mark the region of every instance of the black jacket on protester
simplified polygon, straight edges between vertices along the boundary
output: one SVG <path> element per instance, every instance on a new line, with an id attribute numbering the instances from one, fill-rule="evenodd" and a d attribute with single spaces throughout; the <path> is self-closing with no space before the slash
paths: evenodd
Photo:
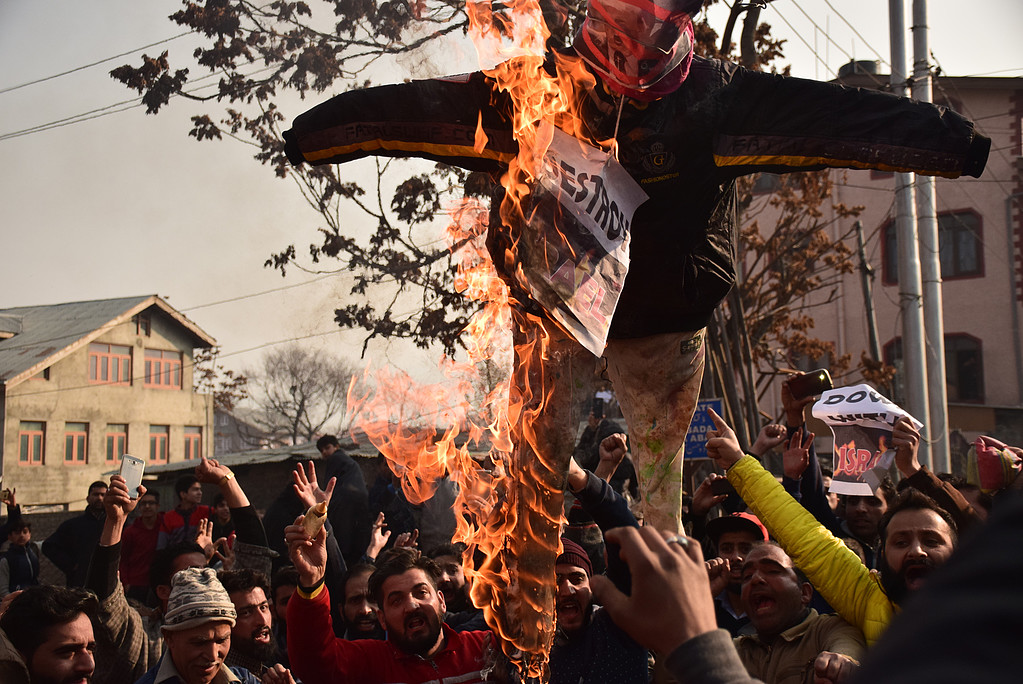
<path id="1" fill-rule="evenodd" d="M 972 122 L 944 108 L 874 91 L 747 70 L 729 62 L 695 57 L 686 81 L 674 92 L 649 104 L 626 99 L 608 92 L 599 81 L 582 96 L 579 112 L 592 141 L 613 138 L 620 112 L 618 160 L 649 196 L 633 217 L 629 272 L 610 329 L 610 338 L 633 338 L 701 329 L 735 281 L 735 178 L 752 173 L 806 171 L 834 167 L 903 171 L 954 178 L 963 175 L 979 177 L 987 160 L 991 140 L 977 133 Z M 470 169 L 501 173 L 516 151 L 508 117 L 509 101 L 483 73 L 348 91 L 301 114 L 284 134 L 287 156 L 294 165 L 340 163 L 372 155 L 421 157 Z M 485 147 L 478 152 L 473 148 L 478 124 L 488 138 Z"/>

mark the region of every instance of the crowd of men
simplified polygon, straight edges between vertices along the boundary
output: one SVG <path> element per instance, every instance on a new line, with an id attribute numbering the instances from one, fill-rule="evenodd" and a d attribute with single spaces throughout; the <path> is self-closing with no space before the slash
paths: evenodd
<path id="1" fill-rule="evenodd" d="M 683 536 L 641 526 L 612 477 L 628 459 L 626 435 L 607 429 L 588 471 L 573 459 L 564 488 L 573 503 L 551 579 L 556 583 L 556 635 L 550 651 L 548 680 L 555 683 L 750 682 L 774 683 L 884 681 L 973 681 L 975 671 L 1002 682 L 1014 666 L 1010 649 L 998 650 L 1020 625 L 1018 572 L 1023 569 L 1022 478 L 1012 478 L 1023 461 L 1023 450 L 994 443 L 1008 475 L 994 497 L 961 479 L 936 477 L 917 461 L 920 434 L 908 419 L 897 422 L 892 434 L 898 483 L 883 481 L 872 496 L 843 496 L 830 508 L 823 473 L 802 417 L 807 403 L 784 393 L 787 426 L 768 425 L 747 451 L 719 415 L 706 449 L 725 475 L 712 475 L 693 492 Z M 450 541 L 422 551 L 419 532 L 390 530 L 385 512 L 405 508 L 407 519 L 431 523 L 439 517 L 418 515 L 392 480 L 367 486 L 357 465 L 330 436 L 320 439 L 321 471 L 346 474 L 345 490 L 360 493 L 343 510 L 368 521 L 362 555 L 348 563 L 340 533 L 366 523 L 334 515 L 310 538 L 300 512 L 281 533 L 287 559 L 273 558 L 264 526 L 231 469 L 209 458 L 176 483 L 175 508 L 160 513 L 159 498 L 143 486 L 131 493 L 120 476 L 89 486 L 86 511 L 66 521 L 38 550 L 13 492 L 7 499 L 7 548 L 0 560 L 3 602 L 0 606 L 0 681 L 13 684 L 158 684 L 370 682 L 394 683 L 522 681 L 472 601 L 464 568 L 474 560 L 464 546 L 450 542 L 454 526 L 436 526 L 428 535 Z M 321 489 L 313 463 L 297 465 L 290 490 L 301 511 L 322 500 L 337 506 L 341 490 L 334 474 Z M 65 573 L 66 586 L 38 584 L 40 553 Z M 784 476 L 765 470 L 759 457 L 773 447 L 783 451 Z M 204 486 L 215 487 L 230 516 L 202 504 Z M 715 495 L 722 477 L 735 491 Z M 983 664 L 974 662 L 978 648 L 986 654 Z"/>

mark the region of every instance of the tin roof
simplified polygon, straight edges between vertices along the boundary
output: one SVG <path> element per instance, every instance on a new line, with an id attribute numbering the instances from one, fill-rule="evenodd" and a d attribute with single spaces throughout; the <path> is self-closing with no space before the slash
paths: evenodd
<path id="1" fill-rule="evenodd" d="M 0 381 L 10 386 L 34 375 L 110 329 L 127 321 L 137 313 L 154 306 L 175 320 L 191 333 L 196 347 L 213 347 L 217 342 L 195 324 L 156 295 L 0 309 Z"/>

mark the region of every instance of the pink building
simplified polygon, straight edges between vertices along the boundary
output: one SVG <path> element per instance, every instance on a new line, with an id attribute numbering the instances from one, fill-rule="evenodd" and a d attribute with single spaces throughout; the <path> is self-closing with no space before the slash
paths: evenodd
<path id="1" fill-rule="evenodd" d="M 1023 444 L 1023 341 L 1023 179 L 1021 175 L 1021 128 L 1023 124 L 1023 78 L 937 77 L 934 82 L 934 99 L 974 121 L 979 131 L 992 139 L 991 154 L 983 178 L 937 179 L 935 190 L 939 225 L 945 335 L 945 349 L 950 430 L 971 441 L 979 434 L 989 434 L 1014 444 Z M 836 202 L 865 207 L 859 218 L 863 222 L 869 265 L 874 268 L 873 297 L 883 359 L 899 368 L 901 356 L 901 328 L 894 219 L 895 213 L 893 174 L 864 171 L 832 171 Z M 851 353 L 856 360 L 869 347 L 867 313 L 859 272 L 843 278 L 835 301 L 816 315 L 816 336 L 835 342 L 839 354 Z M 854 74 L 842 78 L 848 86 L 875 87 L 888 82 L 888 75 Z M 766 395 L 761 408 L 774 415 L 782 413 L 777 390 Z M 831 227 L 836 236 L 849 230 L 854 220 L 842 220 Z M 953 465 L 963 440 L 952 436 Z M 757 186 L 770 187 L 770 178 L 761 178 Z M 761 214 L 759 223 L 765 231 L 770 224 Z M 863 381 L 850 378 L 846 385 Z M 900 400 L 898 387 L 892 399 Z"/>

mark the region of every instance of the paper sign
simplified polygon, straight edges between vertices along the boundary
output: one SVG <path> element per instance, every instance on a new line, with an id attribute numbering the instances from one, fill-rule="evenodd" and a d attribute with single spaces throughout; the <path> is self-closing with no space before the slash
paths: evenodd
<path id="1" fill-rule="evenodd" d="M 707 409 L 711 408 L 719 415 L 724 415 L 723 400 L 719 398 L 698 401 L 686 438 L 684 454 L 685 459 L 708 458 L 706 444 L 709 438 L 708 433 L 716 429 Z"/>
<path id="2" fill-rule="evenodd" d="M 603 151 L 586 144 L 555 128 L 552 141 L 544 157 L 539 178 L 532 189 L 523 240 L 516 247 L 518 259 L 522 267 L 517 276 L 535 300 L 581 344 L 597 356 L 603 353 L 612 317 L 628 271 L 631 222 L 636 210 L 648 197 L 618 162 Z"/>
<path id="3" fill-rule="evenodd" d="M 894 461 L 895 452 L 891 445 L 892 426 L 903 416 L 908 417 L 917 429 L 922 428 L 922 423 L 869 386 L 864 384 L 825 391 L 820 400 L 813 405 L 812 415 L 828 424 L 834 434 L 834 475 L 830 491 L 838 494 L 872 496 Z"/>

